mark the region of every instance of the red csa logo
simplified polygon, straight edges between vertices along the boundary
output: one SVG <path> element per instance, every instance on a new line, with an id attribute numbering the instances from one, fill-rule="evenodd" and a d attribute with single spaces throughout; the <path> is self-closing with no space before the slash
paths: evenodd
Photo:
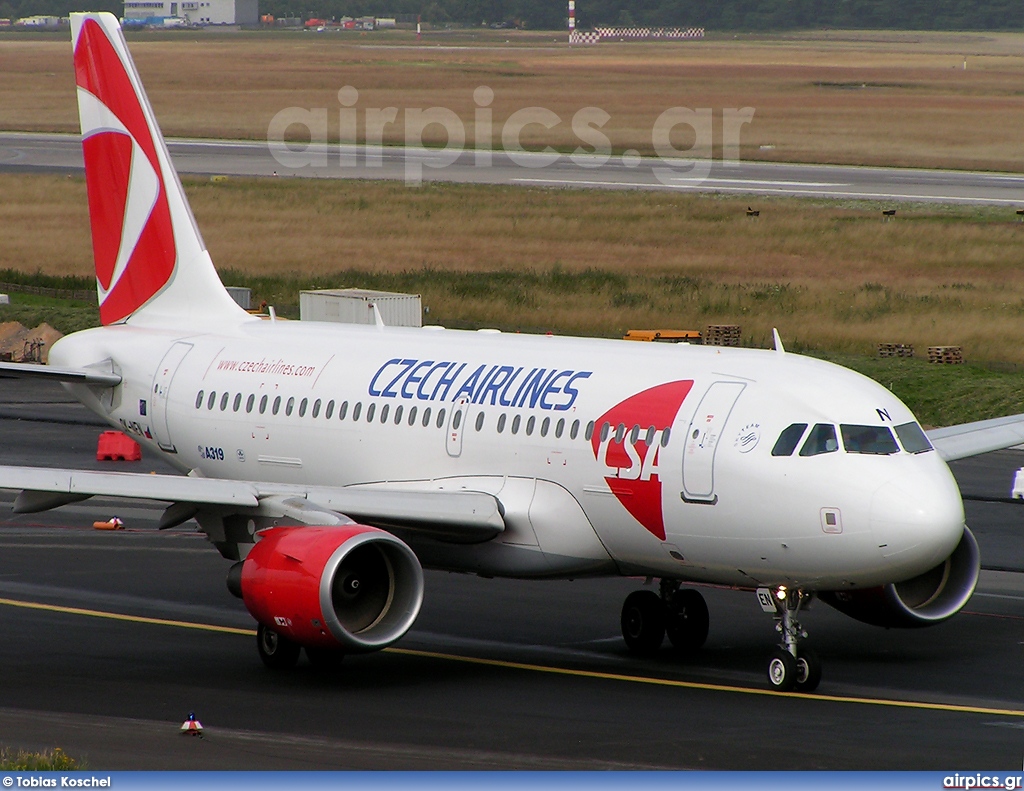
<path id="1" fill-rule="evenodd" d="M 666 538 L 662 505 L 662 489 L 658 459 L 662 444 L 685 398 L 693 386 L 692 379 L 662 384 L 641 392 L 614 406 L 597 420 L 591 442 L 596 459 L 607 467 L 605 479 L 611 490 L 630 514 L 655 536 L 662 540 Z"/>
<path id="2" fill-rule="evenodd" d="M 167 197 L 155 146 L 145 114 L 124 65 L 103 29 L 94 19 L 84 21 L 75 49 L 74 60 L 77 86 L 88 95 L 80 94 L 84 156 L 101 321 L 104 325 L 123 320 L 163 288 L 173 271 L 176 253 Z"/>

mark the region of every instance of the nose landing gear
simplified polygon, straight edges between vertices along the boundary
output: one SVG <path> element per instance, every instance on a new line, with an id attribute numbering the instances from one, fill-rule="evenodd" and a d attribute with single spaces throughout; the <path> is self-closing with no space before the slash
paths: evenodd
<path id="1" fill-rule="evenodd" d="M 813 692 L 821 681 L 822 668 L 820 658 L 812 649 L 798 649 L 799 638 L 807 638 L 807 633 L 796 619 L 801 607 L 810 602 L 811 596 L 800 590 L 788 590 L 784 586 L 771 590 L 763 588 L 757 590 L 758 599 L 763 609 L 774 614 L 777 622 L 776 629 L 781 635 L 781 643 L 773 652 L 768 662 L 767 675 L 772 688 L 779 691 Z"/>

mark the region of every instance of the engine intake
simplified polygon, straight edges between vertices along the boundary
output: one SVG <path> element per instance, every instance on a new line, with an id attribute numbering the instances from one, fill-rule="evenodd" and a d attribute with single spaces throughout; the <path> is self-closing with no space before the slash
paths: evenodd
<path id="1" fill-rule="evenodd" d="M 907 628 L 928 626 L 943 622 L 961 610 L 973 594 L 980 574 L 980 554 L 976 539 L 966 526 L 961 540 L 949 558 L 926 572 L 902 582 L 864 590 L 824 592 L 818 595 L 822 600 L 847 615 L 863 622 L 877 626 Z"/>
<path id="2" fill-rule="evenodd" d="M 414 623 L 423 601 L 423 571 L 412 549 L 393 535 L 370 526 L 336 527 L 277 527 L 262 532 L 245 560 L 230 569 L 227 587 L 241 596 L 255 620 L 302 646 L 340 647 L 349 653 L 379 650 L 399 640 Z"/>

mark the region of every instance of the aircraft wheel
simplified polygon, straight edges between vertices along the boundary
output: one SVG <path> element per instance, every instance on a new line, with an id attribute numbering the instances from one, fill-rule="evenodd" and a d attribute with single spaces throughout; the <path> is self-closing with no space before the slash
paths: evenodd
<path id="1" fill-rule="evenodd" d="M 628 595 L 622 608 L 621 619 L 622 633 L 627 646 L 633 652 L 644 655 L 651 655 L 659 649 L 664 639 L 666 615 L 665 607 L 660 597 L 652 591 L 636 591 Z"/>
<path id="2" fill-rule="evenodd" d="M 296 664 L 300 653 L 300 646 L 260 623 L 257 630 L 257 647 L 260 658 L 268 668 L 277 670 L 291 668 Z"/>
<path id="3" fill-rule="evenodd" d="M 671 598 L 666 616 L 666 630 L 668 638 L 675 648 L 684 651 L 694 651 L 702 647 L 707 638 L 709 627 L 709 612 L 704 598 L 698 590 L 684 589 L 676 592 Z"/>
<path id="4" fill-rule="evenodd" d="M 796 686 L 798 678 L 797 660 L 787 651 L 781 648 L 775 648 L 768 664 L 768 680 L 773 689 L 779 691 L 790 691 Z"/>
<path id="5" fill-rule="evenodd" d="M 795 689 L 800 692 L 813 692 L 819 685 L 822 674 L 822 663 L 817 653 L 810 649 L 800 650 L 796 662 L 796 678 Z"/>
<path id="6" fill-rule="evenodd" d="M 318 670 L 329 671 L 337 670 L 342 664 L 345 655 L 342 650 L 316 646 L 306 646 L 304 650 L 312 666 Z"/>

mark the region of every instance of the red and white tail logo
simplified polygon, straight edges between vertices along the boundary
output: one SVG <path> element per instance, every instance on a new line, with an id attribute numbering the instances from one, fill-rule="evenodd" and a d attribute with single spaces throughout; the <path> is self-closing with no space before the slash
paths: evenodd
<path id="1" fill-rule="evenodd" d="M 74 61 L 82 123 L 83 145 L 101 321 L 104 325 L 122 321 L 152 298 L 170 279 L 176 261 L 176 247 L 167 194 L 153 132 L 124 62 L 106 31 L 95 19 L 87 18 L 82 25 L 75 44 Z"/>

